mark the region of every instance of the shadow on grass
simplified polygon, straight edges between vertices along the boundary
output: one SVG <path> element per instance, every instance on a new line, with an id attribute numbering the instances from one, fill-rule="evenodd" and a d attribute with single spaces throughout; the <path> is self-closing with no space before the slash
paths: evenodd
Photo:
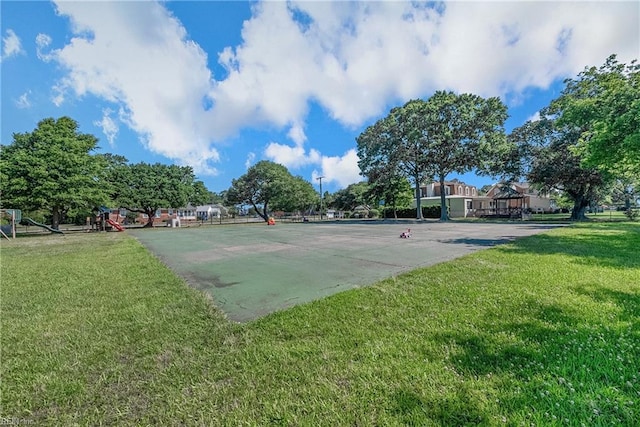
<path id="1" fill-rule="evenodd" d="M 625 223 L 604 223 L 602 224 L 590 224 L 586 226 L 577 226 L 572 232 L 563 235 L 545 234 L 536 235 L 526 239 L 516 240 L 511 246 L 496 249 L 510 253 L 531 253 L 542 256 L 556 254 L 564 254 L 576 257 L 573 262 L 583 264 L 619 268 L 640 268 L 640 225 Z M 594 234 L 593 229 L 599 231 Z"/>
<path id="2" fill-rule="evenodd" d="M 573 287 L 572 290 L 578 294 L 590 297 L 593 301 L 604 303 L 613 303 L 617 307 L 621 309 L 618 315 L 619 320 L 630 322 L 635 325 L 635 329 L 640 335 L 640 294 L 627 293 L 622 291 L 599 287 L 594 285 L 590 286 L 581 285 Z"/>
<path id="3" fill-rule="evenodd" d="M 513 323 L 507 319 L 498 323 L 493 316 L 488 316 L 481 326 L 481 332 L 473 334 L 468 331 L 451 331 L 433 337 L 443 346 L 456 348 L 448 362 L 454 370 L 470 378 L 481 378 L 501 377 L 502 386 L 498 391 L 501 404 L 511 412 L 523 414 L 533 409 L 550 412 L 575 411 L 576 416 L 588 424 L 592 421 L 593 405 L 601 405 L 600 422 L 604 425 L 610 422 L 624 425 L 637 417 L 636 408 L 619 406 L 616 402 L 631 402 L 637 399 L 636 391 L 630 384 L 640 368 L 640 361 L 637 357 L 637 343 L 640 336 L 640 295 L 594 286 L 572 288 L 577 294 L 588 297 L 603 307 L 609 307 L 611 317 L 601 324 L 597 318 L 587 318 L 573 307 L 560 304 L 542 304 L 534 300 L 525 301 L 515 310 L 520 310 L 522 321 Z M 471 396 L 460 396 L 458 409 L 473 417 L 479 416 Z M 444 412 L 428 416 L 447 422 L 464 423 L 470 420 L 447 419 L 450 414 Z M 570 405 L 561 402 L 563 396 L 571 395 Z M 404 398 L 405 406 L 410 409 L 411 398 Z M 547 401 L 536 397 L 547 392 Z M 512 393 L 513 384 L 517 385 L 518 393 Z M 511 381 L 517 381 L 510 386 L 504 386 Z M 549 389 L 554 397 L 549 400 Z M 588 383 L 587 387 L 580 388 L 584 383 Z M 602 395 L 601 401 L 594 403 Z"/>
<path id="4" fill-rule="evenodd" d="M 436 240 L 440 243 L 453 244 L 462 244 L 474 246 L 491 247 L 498 245 L 512 242 L 516 237 L 507 236 L 499 239 L 488 239 L 468 238 L 448 239 L 444 239 Z"/>
<path id="5" fill-rule="evenodd" d="M 403 425 L 416 426 L 424 425 L 431 421 L 436 420 L 443 425 L 459 426 L 464 425 L 477 425 L 487 421 L 486 416 L 473 397 L 468 387 L 463 385 L 456 390 L 454 399 L 450 396 L 443 396 L 435 398 L 423 398 L 412 391 L 402 390 L 395 393 L 391 398 L 395 405 L 391 410 L 401 421 Z"/>

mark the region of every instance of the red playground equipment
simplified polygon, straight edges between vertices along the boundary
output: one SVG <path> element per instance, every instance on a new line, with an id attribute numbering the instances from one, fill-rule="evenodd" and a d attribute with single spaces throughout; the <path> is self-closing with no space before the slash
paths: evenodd
<path id="1" fill-rule="evenodd" d="M 115 229 L 120 232 L 125 230 L 123 226 L 116 222 L 110 219 L 108 219 L 106 220 L 107 224 L 108 224 Z"/>

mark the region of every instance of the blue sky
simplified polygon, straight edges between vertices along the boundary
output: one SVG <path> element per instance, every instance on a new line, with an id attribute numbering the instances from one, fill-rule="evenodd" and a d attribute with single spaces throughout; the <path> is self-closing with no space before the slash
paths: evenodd
<path id="1" fill-rule="evenodd" d="M 561 92 L 563 79 L 577 75 L 586 66 L 600 66 L 611 53 L 625 64 L 640 56 L 640 8 L 636 2 L 494 2 L 402 2 L 292 1 L 244 2 L 240 1 L 90 2 L 1 1 L 2 60 L 1 65 L 1 144 L 11 144 L 13 132 L 31 132 L 42 118 L 69 116 L 79 122 L 81 131 L 99 137 L 101 151 L 124 155 L 131 162 L 190 164 L 211 191 L 223 191 L 252 164 L 264 159 L 275 161 L 317 186 L 317 176 L 323 176 L 323 190 L 334 191 L 360 180 L 355 138 L 368 126 L 411 98 L 428 98 L 436 89 L 501 97 L 510 109 L 507 131 L 531 118 Z M 470 173 L 457 177 L 478 187 L 493 181 Z"/>

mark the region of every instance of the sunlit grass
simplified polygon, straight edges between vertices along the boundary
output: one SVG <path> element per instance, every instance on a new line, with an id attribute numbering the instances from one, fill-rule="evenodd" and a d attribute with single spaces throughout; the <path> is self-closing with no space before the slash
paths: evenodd
<path id="1" fill-rule="evenodd" d="M 16 417 L 40 423 L 95 425 L 466 425 L 637 425 L 640 414 L 640 225 L 625 223 L 595 224 L 564 228 L 394 278 L 265 317 L 243 326 L 227 322 L 203 295 L 185 285 L 136 242 L 120 234 L 26 238 L 2 245 L 2 417 Z"/>

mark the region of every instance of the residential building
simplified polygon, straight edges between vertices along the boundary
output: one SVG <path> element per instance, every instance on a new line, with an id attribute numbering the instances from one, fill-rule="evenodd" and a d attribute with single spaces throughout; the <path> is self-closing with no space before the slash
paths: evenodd
<path id="1" fill-rule="evenodd" d="M 420 186 L 421 206 L 425 207 L 430 206 L 439 206 L 441 203 L 441 195 L 443 191 L 445 195 L 450 217 L 455 218 L 473 216 L 474 210 L 474 202 L 478 197 L 478 192 L 476 187 L 465 183 L 457 179 L 449 181 L 445 181 L 442 189 L 439 182 L 434 182 Z M 416 206 L 415 200 L 413 206 Z"/>

